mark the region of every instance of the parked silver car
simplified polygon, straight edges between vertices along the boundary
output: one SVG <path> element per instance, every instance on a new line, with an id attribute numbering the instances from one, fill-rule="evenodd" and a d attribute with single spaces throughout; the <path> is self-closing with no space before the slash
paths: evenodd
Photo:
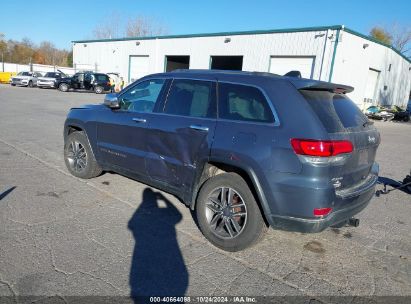
<path id="1" fill-rule="evenodd" d="M 17 86 L 15 85 L 21 86 L 25 86 L 32 87 L 37 85 L 38 77 L 42 77 L 43 76 L 40 72 L 36 72 L 24 71 L 25 72 L 20 72 L 15 76 L 11 78 L 10 83 L 13 86 Z"/>

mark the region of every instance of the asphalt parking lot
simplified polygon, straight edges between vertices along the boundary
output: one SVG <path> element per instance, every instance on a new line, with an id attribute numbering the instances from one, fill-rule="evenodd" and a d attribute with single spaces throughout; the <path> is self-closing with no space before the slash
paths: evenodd
<path id="1" fill-rule="evenodd" d="M 55 90 L 22 88 L 0 85 L 0 194 L 0 271 L 0 295 L 13 302 L 17 296 L 38 296 L 45 299 L 57 295 L 59 300 L 70 302 L 70 296 L 127 296 L 131 293 L 140 294 L 142 290 L 150 291 L 150 295 L 229 296 L 266 296 L 305 295 L 310 297 L 333 296 L 350 296 L 339 302 L 352 302 L 356 296 L 411 296 L 411 195 L 401 191 L 396 191 L 384 196 L 373 198 L 368 208 L 359 214 L 361 226 L 330 229 L 318 234 L 302 234 L 270 230 L 262 242 L 254 247 L 238 253 L 229 253 L 216 249 L 205 240 L 197 228 L 188 209 L 173 196 L 119 175 L 108 173 L 86 182 L 69 175 L 63 162 L 63 124 L 68 108 L 86 103 L 100 103 L 105 96 L 88 93 L 63 93 Z M 411 169 L 411 123 L 375 122 L 383 138 L 377 157 L 382 177 L 400 182 Z M 324 302 L 338 302 L 338 298 L 318 298 Z"/>

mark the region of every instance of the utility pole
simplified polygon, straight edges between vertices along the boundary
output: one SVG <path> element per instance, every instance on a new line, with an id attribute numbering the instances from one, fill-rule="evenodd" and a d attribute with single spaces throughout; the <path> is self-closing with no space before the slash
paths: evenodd
<path id="1" fill-rule="evenodd" d="M 54 73 L 56 71 L 55 60 L 55 49 L 53 49 L 52 63 L 54 68 Z"/>

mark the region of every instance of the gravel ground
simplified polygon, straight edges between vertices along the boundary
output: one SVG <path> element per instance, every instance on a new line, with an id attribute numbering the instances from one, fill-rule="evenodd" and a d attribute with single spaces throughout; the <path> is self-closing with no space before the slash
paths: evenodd
<path id="1" fill-rule="evenodd" d="M 0 85 L 0 194 L 0 268 L 0 302 L 26 301 L 23 296 L 38 296 L 41 301 L 77 302 L 72 296 L 128 296 L 132 293 L 159 296 L 188 295 L 193 303 L 197 296 L 307 296 L 293 300 L 316 298 L 322 302 L 356 303 L 357 296 L 373 296 L 366 301 L 384 302 L 388 299 L 375 296 L 406 296 L 398 301 L 411 301 L 411 195 L 398 191 L 373 199 L 368 207 L 358 215 L 362 224 L 357 228 L 330 229 L 318 234 L 303 234 L 278 231 L 271 229 L 262 242 L 252 248 L 236 253 L 227 253 L 215 248 L 206 241 L 196 227 L 189 210 L 173 196 L 119 175 L 107 173 L 97 178 L 85 181 L 72 177 L 66 170 L 63 159 L 63 124 L 68 108 L 82 104 L 101 102 L 104 96 L 90 93 L 63 93 L 55 90 L 20 88 Z M 411 169 L 411 123 L 375 122 L 383 138 L 377 157 L 381 170 L 381 178 L 400 182 Z M 267 298 L 281 302 L 291 298 Z"/>

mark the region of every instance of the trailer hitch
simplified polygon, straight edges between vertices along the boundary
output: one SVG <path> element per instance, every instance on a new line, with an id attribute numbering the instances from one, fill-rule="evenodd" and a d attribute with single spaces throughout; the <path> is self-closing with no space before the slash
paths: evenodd
<path id="1" fill-rule="evenodd" d="M 387 191 L 387 185 L 390 185 L 386 183 L 384 183 L 384 186 L 382 190 L 377 190 L 375 193 L 375 194 L 378 198 L 381 194 L 387 194 L 393 191 L 403 189 L 410 194 L 411 194 L 411 175 L 407 175 L 404 179 L 401 185 L 397 187 L 395 187 L 391 185 L 392 189 L 388 189 Z"/>

